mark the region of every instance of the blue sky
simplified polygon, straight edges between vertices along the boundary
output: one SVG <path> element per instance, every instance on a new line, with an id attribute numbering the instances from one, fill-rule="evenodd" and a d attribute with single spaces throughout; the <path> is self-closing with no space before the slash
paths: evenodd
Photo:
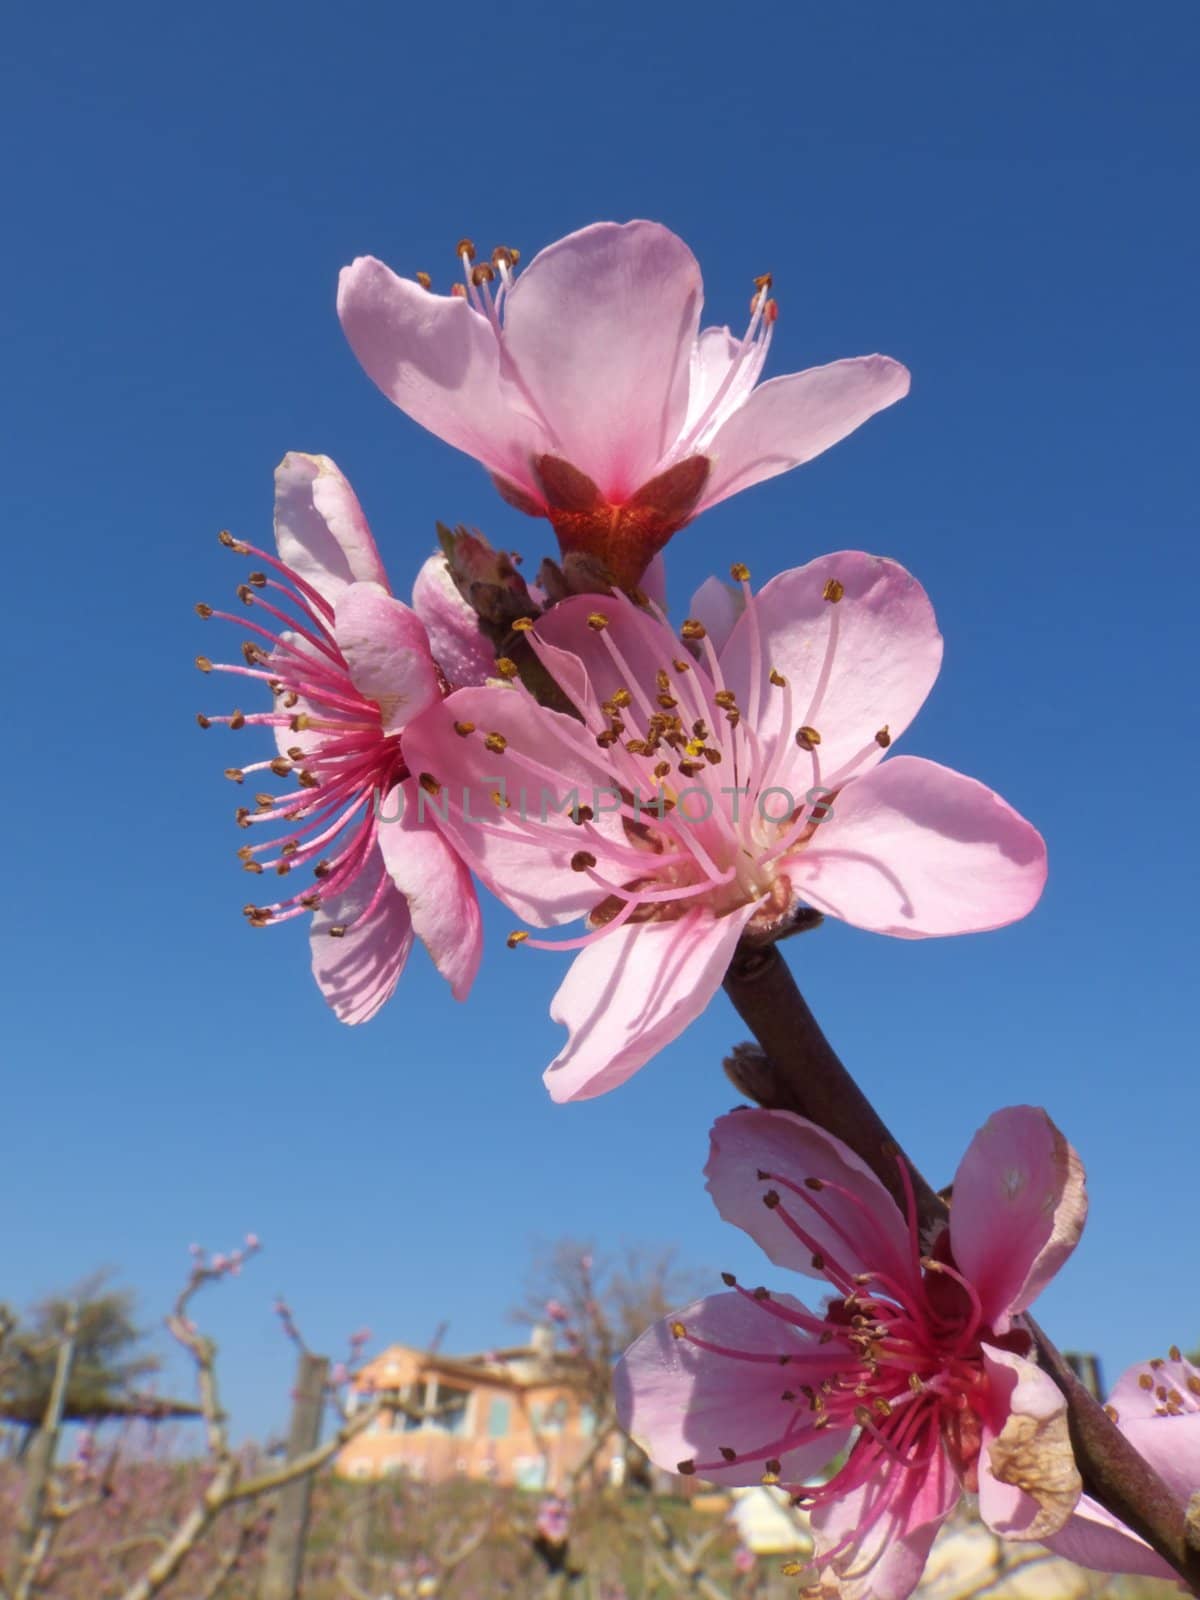
<path id="1" fill-rule="evenodd" d="M 367 1322 L 379 1337 L 421 1342 L 445 1318 L 452 1348 L 502 1340 L 535 1236 L 674 1242 L 697 1267 L 754 1271 L 752 1252 L 711 1213 L 700 1180 L 709 1121 L 731 1101 L 718 1063 L 743 1030 L 724 1000 L 615 1096 L 554 1108 L 539 1079 L 561 1036 L 546 1013 L 564 958 L 503 949 L 510 915 L 489 909 L 490 950 L 470 1004 L 457 1007 L 419 952 L 391 1008 L 361 1031 L 340 1029 L 314 992 L 300 928 L 248 931 L 222 733 L 196 730 L 195 711 L 221 709 L 191 660 L 214 641 L 190 609 L 237 581 L 215 530 L 268 537 L 273 466 L 288 448 L 330 453 L 356 485 L 399 589 L 432 545 L 434 519 L 464 520 L 537 559 L 550 531 L 500 503 L 482 471 L 406 421 L 359 372 L 332 312 L 337 268 L 361 252 L 450 281 L 459 236 L 534 249 L 595 218 L 658 217 L 688 239 L 705 270 L 709 320 L 742 322 L 753 275 L 772 270 L 781 309 L 771 373 L 880 348 L 913 368 L 912 396 L 823 458 L 710 512 L 669 548 L 676 611 L 703 577 L 744 559 L 758 578 L 827 550 L 855 546 L 900 558 L 930 590 L 946 640 L 945 672 L 903 746 L 985 779 L 1034 820 L 1049 839 L 1052 878 L 1034 917 L 993 936 L 909 945 L 830 925 L 787 951 L 832 1039 L 931 1177 L 948 1179 L 970 1133 L 997 1104 L 1044 1103 L 1085 1157 L 1094 1205 L 1082 1246 L 1042 1306 L 1062 1344 L 1100 1350 L 1109 1370 L 1200 1334 L 1193 1230 L 1200 1103 L 1195 1047 L 1196 533 L 1197 10 L 1188 4 L 796 5 L 765 10 L 618 0 L 588 10 L 532 0 L 484 11 L 371 3 L 172 7 L 24 7 L 8 24 L 0 101 L 7 128 L 3 425 L 7 535 L 6 917 L 0 1297 L 20 1302 L 109 1261 L 140 1291 L 147 1320 L 166 1308 L 193 1238 L 223 1249 L 253 1227 L 267 1251 L 206 1308 L 224 1345 L 227 1397 L 243 1430 L 277 1420 L 289 1386 L 269 1301 L 282 1288 L 317 1346 Z"/>

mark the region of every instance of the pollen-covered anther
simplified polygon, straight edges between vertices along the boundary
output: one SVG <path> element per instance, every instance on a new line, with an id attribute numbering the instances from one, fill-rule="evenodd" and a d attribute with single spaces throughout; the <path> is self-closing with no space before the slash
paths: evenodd
<path id="1" fill-rule="evenodd" d="M 588 871 L 597 865 L 597 857 L 589 851 L 578 851 L 572 856 L 570 864 L 573 871 L 580 872 Z"/>
<path id="2" fill-rule="evenodd" d="M 821 743 L 821 735 L 815 728 L 806 725 L 799 728 L 795 736 L 795 741 L 798 747 L 809 752 Z"/>
<path id="3" fill-rule="evenodd" d="M 1154 1385 L 1154 1379 L 1147 1373 L 1139 1374 L 1138 1383 L 1139 1387 L 1145 1391 L 1149 1391 L 1153 1389 Z"/>
<path id="4" fill-rule="evenodd" d="M 284 757 L 276 757 L 269 763 L 269 768 L 276 776 L 281 778 L 289 776 L 293 770 L 293 763 Z"/>
<path id="5" fill-rule="evenodd" d="M 720 1275 L 723 1283 L 728 1287 L 735 1287 L 737 1283 L 736 1276 L 732 1273 L 723 1271 Z"/>
<path id="6" fill-rule="evenodd" d="M 838 578 L 829 578 L 824 586 L 821 597 L 828 602 L 833 603 L 839 602 L 843 599 L 845 592 L 844 584 Z"/>
<path id="7" fill-rule="evenodd" d="M 344 937 L 347 931 L 346 925 L 340 924 L 333 924 L 327 929 L 328 936 L 332 938 L 340 938 Z"/>
<path id="8" fill-rule="evenodd" d="M 815 1176 L 809 1176 L 804 1179 L 804 1186 L 811 1190 L 819 1192 L 825 1187 L 824 1181 Z"/>
<path id="9" fill-rule="evenodd" d="M 730 572 L 731 576 L 736 583 L 745 583 L 750 581 L 750 569 L 743 563 L 737 562 L 731 565 Z"/>
<path id="10" fill-rule="evenodd" d="M 696 1465 L 694 1460 L 690 1458 L 677 1463 L 676 1469 L 679 1474 L 685 1476 L 690 1476 L 694 1474 L 696 1470 Z"/>
<path id="11" fill-rule="evenodd" d="M 504 753 L 507 748 L 508 741 L 504 735 L 496 730 L 486 735 L 484 741 L 485 746 L 490 752 L 498 754 Z"/>
<path id="12" fill-rule="evenodd" d="M 885 749 L 889 747 L 892 741 L 888 726 L 884 725 L 874 736 L 875 741 L 879 747 Z"/>
<path id="13" fill-rule="evenodd" d="M 457 735 L 465 738 L 475 731 L 476 725 L 470 721 L 455 721 L 453 725 Z"/>
<path id="14" fill-rule="evenodd" d="M 772 1189 L 765 1192 L 762 1197 L 763 1204 L 769 1209 L 775 1209 L 781 1204 L 781 1198 L 777 1190 Z"/>
<path id="15" fill-rule="evenodd" d="M 476 248 L 474 243 L 470 238 L 464 237 L 457 242 L 455 253 L 459 258 L 466 257 L 468 261 L 474 262 L 476 255 Z"/>
<path id="16" fill-rule="evenodd" d="M 497 674 L 508 681 L 518 677 L 519 671 L 517 663 L 508 657 L 498 657 L 495 663 Z"/>
<path id="17" fill-rule="evenodd" d="M 422 772 L 418 778 L 419 785 L 425 792 L 436 798 L 441 792 L 442 786 L 434 776 L 427 772 Z"/>
<path id="18" fill-rule="evenodd" d="M 788 682 L 787 678 L 772 667 L 769 676 L 769 681 L 773 686 L 782 688 L 787 686 Z"/>
<path id="19" fill-rule="evenodd" d="M 221 530 L 218 534 L 219 543 L 238 554 L 249 554 L 249 546 L 243 541 L 237 539 L 227 530 Z"/>
<path id="20" fill-rule="evenodd" d="M 702 623 L 698 620 L 689 618 L 684 621 L 680 629 L 680 637 L 687 641 L 699 641 L 706 637 L 707 631 Z M 675 662 L 676 670 L 683 670 L 680 666 L 679 662 Z"/>
<path id="21" fill-rule="evenodd" d="M 1106 1404 L 1103 1408 L 1105 1413 L 1113 1423 L 1119 1422 L 1119 1414 L 1116 1408 L 1110 1404 Z"/>
<path id="22" fill-rule="evenodd" d="M 467 291 L 465 285 L 461 282 L 456 282 L 451 285 L 450 295 L 456 298 L 467 299 Z"/>
<path id="23" fill-rule="evenodd" d="M 311 772 L 306 769 L 302 769 L 297 774 L 297 781 L 300 786 L 304 788 L 311 789 L 320 787 L 320 780 Z"/>
<path id="24" fill-rule="evenodd" d="M 520 617 L 513 621 L 511 625 L 512 632 L 527 632 L 532 630 L 535 625 L 534 619 L 529 617 Z"/>
<path id="25" fill-rule="evenodd" d="M 258 645 L 252 641 L 247 640 L 242 643 L 242 655 L 249 666 L 264 665 L 269 659 L 266 652 Z"/>
<path id="26" fill-rule="evenodd" d="M 224 769 L 224 776 L 228 779 L 239 784 L 243 783 L 245 779 L 245 774 L 243 769 L 231 767 Z"/>
<path id="27" fill-rule="evenodd" d="M 587 618 L 587 625 L 594 631 L 602 631 L 609 626 L 609 617 L 604 613 L 597 611 L 592 611 Z"/>
<path id="28" fill-rule="evenodd" d="M 670 1328 L 673 1337 L 678 1340 L 686 1337 L 687 1330 L 685 1325 L 682 1321 L 676 1320 L 671 1323 Z"/>
<path id="29" fill-rule="evenodd" d="M 261 875 L 263 871 L 262 864 L 255 860 L 243 860 L 243 869 L 255 875 Z"/>
<path id="30" fill-rule="evenodd" d="M 414 274 L 415 280 L 422 288 L 428 291 L 432 289 L 432 279 L 429 273 L 423 271 L 419 271 Z"/>
<path id="31" fill-rule="evenodd" d="M 506 942 L 508 949 L 514 949 L 529 938 L 529 933 L 525 930 L 515 930 L 507 936 Z"/>
<path id="32" fill-rule="evenodd" d="M 202 729 L 209 729 L 212 725 L 211 718 L 201 713 L 197 713 L 196 718 L 198 726 Z"/>
<path id="33" fill-rule="evenodd" d="M 1173 1362 L 1177 1362 L 1181 1361 L 1182 1357 L 1180 1349 L 1177 1345 L 1173 1345 L 1169 1348 L 1168 1355 L 1169 1359 Z"/>
<path id="34" fill-rule="evenodd" d="M 195 664 L 200 671 L 206 673 L 211 673 L 213 669 L 213 664 L 211 660 L 205 656 L 199 655 L 195 659 Z"/>
<path id="35" fill-rule="evenodd" d="M 493 281 L 496 275 L 495 268 L 489 263 L 479 263 L 472 267 L 471 276 L 472 283 L 478 287 L 484 283 Z"/>

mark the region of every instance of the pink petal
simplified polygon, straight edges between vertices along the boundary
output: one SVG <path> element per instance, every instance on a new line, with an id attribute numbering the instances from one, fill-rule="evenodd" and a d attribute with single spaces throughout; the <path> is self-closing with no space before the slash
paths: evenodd
<path id="1" fill-rule="evenodd" d="M 375 584 L 359 583 L 345 589 L 336 604 L 334 630 L 336 641 L 358 693 L 379 705 L 384 734 L 397 733 L 440 695 L 437 673 L 425 629 L 415 612 Z"/>
<path id="2" fill-rule="evenodd" d="M 1185 1358 L 1142 1364 L 1124 1373 L 1109 1398 L 1123 1433 L 1183 1503 L 1187 1503 L 1194 1493 L 1200 1492 L 1200 1368 Z M 1180 1408 L 1174 1415 L 1166 1412 L 1167 1402 Z M 1144 1387 L 1148 1377 L 1152 1387 Z"/>
<path id="3" fill-rule="evenodd" d="M 829 1552 L 848 1539 L 848 1547 L 831 1561 L 839 1600 L 906 1600 L 919 1583 L 932 1545 L 944 1521 L 960 1498 L 960 1485 L 944 1448 L 938 1441 L 932 1461 L 921 1475 L 891 1473 L 886 1466 L 859 1488 L 812 1512 L 811 1521 L 818 1557 Z"/>
<path id="4" fill-rule="evenodd" d="M 714 458 L 714 468 L 702 498 L 702 510 L 741 490 L 812 459 L 841 440 L 876 413 L 908 394 L 910 379 L 907 369 L 887 356 L 873 355 L 838 362 L 770 380 L 758 386 L 744 403 L 721 427 L 704 452 Z"/>
<path id="5" fill-rule="evenodd" d="M 986 1372 L 995 1398 L 996 1414 L 991 1424 L 985 1423 L 978 1465 L 980 1517 L 992 1531 L 1007 1539 L 1043 1541 L 1061 1528 L 1077 1506 L 1082 1484 L 1070 1445 L 1065 1397 L 1049 1376 L 1030 1361 L 986 1343 L 982 1346 Z M 1007 1478 L 1018 1477 L 1020 1482 L 1004 1481 L 995 1474 L 1003 1467 Z"/>
<path id="6" fill-rule="evenodd" d="M 437 553 L 425 560 L 414 583 L 412 605 L 425 627 L 435 659 L 453 688 L 480 685 L 496 675 L 496 649 L 483 633 L 478 616 L 461 596 L 451 577 L 445 557 Z"/>
<path id="7" fill-rule="evenodd" d="M 722 673 L 750 715 L 755 631 L 759 637 L 759 672 L 764 681 L 772 668 L 788 679 L 792 715 L 783 727 L 784 701 L 779 689 L 766 688 L 756 727 L 770 757 L 781 739 L 785 747 L 776 781 L 801 796 L 812 786 L 836 787 L 850 773 L 863 774 L 880 761 L 887 742 L 894 742 L 917 714 L 937 677 L 942 657 L 942 640 L 927 594 L 905 569 L 892 561 L 855 550 L 827 555 L 771 579 L 753 599 L 753 615 L 740 618 L 721 654 Z M 820 745 L 811 753 L 795 746 L 796 731 L 804 725 L 820 733 Z M 826 600 L 827 586 L 840 585 L 841 600 Z M 884 729 L 884 745 L 876 738 Z"/>
<path id="8" fill-rule="evenodd" d="M 681 1323 L 689 1333 L 712 1344 L 790 1360 L 798 1372 L 814 1344 L 792 1327 L 736 1293 L 710 1296 L 653 1325 L 625 1353 L 613 1371 L 613 1392 L 618 1419 L 657 1466 L 674 1473 L 680 1462 L 702 1462 L 704 1480 L 734 1486 L 760 1483 L 766 1466 L 795 1411 L 780 1399 L 783 1388 L 799 1386 L 791 1370 L 784 1372 L 781 1361 L 761 1362 L 714 1354 L 672 1334 L 672 1325 Z M 818 1473 L 847 1443 L 848 1431 L 823 1429 L 778 1455 L 784 1483 L 798 1483 Z M 763 1450 L 760 1460 L 724 1467 L 718 1465 L 722 1446 L 741 1452 Z M 775 1296 L 775 1304 L 802 1310 L 790 1296 Z"/>
<path id="9" fill-rule="evenodd" d="M 365 869 L 345 893 L 322 905 L 313 915 L 310 938 L 313 975 L 326 1000 L 342 1023 L 356 1024 L 368 1021 L 393 994 L 412 945 L 413 933 L 408 908 L 402 895 L 386 878 L 380 853 L 375 849 Z M 385 885 L 373 911 L 360 921 L 355 921 L 370 902 L 382 879 Z M 346 935 L 336 939 L 328 934 L 330 925 L 347 925 Z"/>
<path id="10" fill-rule="evenodd" d="M 904 1285 L 913 1281 L 912 1254 L 905 1222 L 893 1198 L 864 1163 L 839 1140 L 793 1112 L 745 1108 L 718 1118 L 712 1129 L 710 1155 L 705 1171 L 708 1189 L 722 1217 L 747 1232 L 775 1264 L 821 1279 L 828 1274 L 812 1265 L 813 1248 L 851 1274 L 883 1272 Z M 762 1198 L 771 1189 L 781 1196 L 781 1206 L 814 1239 L 814 1247 L 802 1243 Z M 781 1179 L 802 1192 L 781 1185 Z M 828 1221 L 813 1207 L 819 1205 Z"/>
<path id="11" fill-rule="evenodd" d="M 509 406 L 507 388 L 501 377 L 499 345 L 488 321 L 461 297 L 436 295 L 397 275 L 376 259 L 364 256 L 341 271 L 337 309 L 346 337 L 368 375 L 399 408 L 433 433 L 540 500 L 540 490 L 530 472 L 530 458 L 550 447 L 541 429 L 525 415 Z"/>
<path id="12" fill-rule="evenodd" d="M 1178 1582 L 1175 1571 L 1141 1539 L 1096 1501 L 1083 1494 L 1078 1503 L 1075 1512 L 1057 1532 L 1046 1536 L 1042 1542 L 1056 1554 L 1079 1565 L 1106 1573 L 1143 1575 Z"/>
<path id="13" fill-rule="evenodd" d="M 717 406 L 710 411 L 711 403 L 721 389 L 742 348 L 742 341 L 734 337 L 727 326 L 711 326 L 701 331 L 692 351 L 687 415 L 680 437 L 688 438 L 703 418 L 704 426 L 697 431 L 698 440 L 713 436 L 713 421 L 720 422 L 741 404 L 754 386 L 766 355 L 765 342 L 759 344 L 753 359 L 747 360 L 737 378 L 726 387 Z"/>
<path id="14" fill-rule="evenodd" d="M 687 405 L 689 366 L 703 292 L 698 264 L 684 243 L 658 223 L 635 221 L 623 225 L 599 223 L 572 234 L 543 250 L 517 278 L 505 308 L 506 343 L 520 380 L 555 438 L 548 450 L 593 479 L 610 503 L 621 503 L 654 475 L 654 469 L 679 433 Z"/>
<path id="15" fill-rule="evenodd" d="M 690 912 L 677 921 L 627 923 L 579 953 L 550 1005 L 551 1018 L 569 1028 L 570 1040 L 544 1074 L 552 1099 L 559 1102 L 591 1098 L 618 1086 L 700 1015 L 720 985 L 741 932 L 755 908 L 752 903 L 717 919 L 705 909 Z"/>
<path id="16" fill-rule="evenodd" d="M 1173 1392 L 1188 1412 L 1200 1411 L 1200 1367 L 1186 1358 L 1140 1362 L 1127 1369 L 1117 1381 L 1109 1397 L 1110 1404 L 1117 1410 L 1122 1429 L 1131 1421 L 1157 1418 L 1166 1398 L 1157 1393 L 1158 1388 L 1165 1388 L 1168 1396 Z M 1200 1472 L 1196 1483 L 1200 1487 Z"/>
<path id="17" fill-rule="evenodd" d="M 280 558 L 330 602 L 335 602 L 346 585 L 356 581 L 375 582 L 387 590 L 387 578 L 368 525 L 353 489 L 330 458 L 293 452 L 286 455 L 275 472 L 275 538 Z"/>
<path id="18" fill-rule="evenodd" d="M 976 1288 L 982 1302 L 984 1319 L 998 1334 L 1006 1332 L 1015 1313 L 1027 1308 L 1071 1254 L 1081 1235 L 1087 1212 L 1085 1174 L 1076 1153 L 1042 1108 L 1019 1106 L 996 1111 L 974 1136 L 958 1168 L 954 1183 L 949 1235 L 955 1262 Z"/>
<path id="19" fill-rule="evenodd" d="M 697 590 L 692 597 L 688 612 L 688 617 L 697 620 L 703 625 L 719 657 L 744 609 L 743 592 L 711 575 Z"/>
<path id="20" fill-rule="evenodd" d="M 431 822 L 419 820 L 418 786 L 408 777 L 389 794 L 380 809 L 378 843 L 388 875 L 406 899 L 414 933 L 421 939 L 442 976 L 450 983 L 455 1000 L 465 1000 L 474 981 L 482 953 L 482 930 L 480 909 L 469 871 Z"/>
<path id="21" fill-rule="evenodd" d="M 540 707 L 522 688 L 484 687 L 460 690 L 436 704 L 405 731 L 403 747 L 411 773 L 441 788 L 427 793 L 422 809 L 491 890 L 524 920 L 542 926 L 576 918 L 591 910 L 605 895 L 584 873 L 572 870 L 570 861 L 584 847 L 601 858 L 605 839 L 624 842 L 624 832 L 613 808 L 620 798 L 608 789 L 609 777 L 594 758 L 601 754 L 576 718 Z M 596 812 L 595 821 L 579 827 L 570 818 L 572 798 Z M 501 734 L 507 746 L 502 754 L 488 749 L 484 742 L 488 734 Z M 496 805 L 492 794 L 503 794 L 509 806 Z M 455 723 L 475 730 L 462 736 L 455 731 Z"/>
<path id="22" fill-rule="evenodd" d="M 536 639 L 575 657 L 584 667 L 593 698 L 592 707 L 598 714 L 600 705 L 621 689 L 641 689 L 653 705 L 657 672 L 664 669 L 673 677 L 672 659 L 681 655 L 681 646 L 671 629 L 633 604 L 622 594 L 607 596 L 582 595 L 564 600 L 536 621 Z M 587 618 L 599 611 L 609 620 L 606 629 L 589 627 Z M 647 715 L 636 699 L 631 714 L 641 724 Z M 563 684 L 569 694 L 572 686 Z"/>
<path id="23" fill-rule="evenodd" d="M 917 938 L 987 931 L 1026 916 L 1038 902 L 1047 875 L 1045 844 L 1038 832 L 1000 797 L 975 780 L 926 760 L 898 756 L 841 789 L 812 841 L 787 866 L 795 891 L 820 909 L 860 927 L 898 937 Z"/>

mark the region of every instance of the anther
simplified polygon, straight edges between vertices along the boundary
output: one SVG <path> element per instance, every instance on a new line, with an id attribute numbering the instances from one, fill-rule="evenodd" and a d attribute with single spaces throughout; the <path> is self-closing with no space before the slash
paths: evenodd
<path id="1" fill-rule="evenodd" d="M 475 731 L 476 726 L 473 722 L 467 721 L 455 721 L 453 725 L 455 733 L 462 737 L 466 737 Z"/>
<path id="2" fill-rule="evenodd" d="M 875 741 L 879 747 L 885 749 L 889 747 L 891 742 L 891 736 L 887 725 L 885 725 L 874 735 Z"/>
<path id="3" fill-rule="evenodd" d="M 476 286 L 493 281 L 496 275 L 494 267 L 489 263 L 479 263 L 472 268 L 471 277 L 472 283 Z"/>
<path id="4" fill-rule="evenodd" d="M 414 274 L 416 282 L 427 291 L 432 289 L 432 278 L 427 272 L 419 271 Z"/>
<path id="5" fill-rule="evenodd" d="M 821 735 L 815 728 L 805 725 L 798 729 L 795 738 L 796 744 L 803 750 L 810 751 L 821 743 Z"/>
<path id="6" fill-rule="evenodd" d="M 772 668 L 769 675 L 769 680 L 772 685 L 776 687 L 786 687 L 788 682 L 787 678 L 778 672 L 776 669 Z"/>
<path id="7" fill-rule="evenodd" d="M 340 924 L 332 924 L 327 931 L 330 938 L 343 938 L 347 931 L 346 925 Z"/>
<path id="8" fill-rule="evenodd" d="M 597 611 L 589 613 L 587 620 L 587 625 L 595 631 L 602 631 L 609 626 L 609 618 L 603 613 Z"/>
<path id="9" fill-rule="evenodd" d="M 822 598 L 828 602 L 833 603 L 840 602 L 844 596 L 845 592 L 844 584 L 838 578 L 830 578 L 823 587 Z"/>
<path id="10" fill-rule="evenodd" d="M 243 861 L 243 869 L 255 875 L 261 875 L 263 871 L 262 864 L 255 860 Z"/>
<path id="11" fill-rule="evenodd" d="M 253 666 L 263 664 L 268 660 L 267 653 L 251 640 L 245 640 L 242 645 L 242 654 L 248 665 Z"/>
<path id="12" fill-rule="evenodd" d="M 736 562 L 731 566 L 730 570 L 731 576 L 735 582 L 742 583 L 748 582 L 750 578 L 750 570 L 744 563 Z"/>
<path id="13" fill-rule="evenodd" d="M 819 1177 L 811 1176 L 804 1179 L 804 1186 L 814 1191 L 821 1191 L 825 1186 L 824 1182 Z"/>
<path id="14" fill-rule="evenodd" d="M 495 663 L 496 671 L 503 679 L 510 680 L 518 676 L 519 669 L 516 663 L 509 657 L 498 657 Z"/>
<path id="15" fill-rule="evenodd" d="M 476 249 L 472 240 L 468 238 L 464 237 L 457 244 L 455 253 L 460 258 L 465 255 L 469 261 L 474 261 L 476 257 Z"/>
<path id="16" fill-rule="evenodd" d="M 494 265 L 511 267 L 513 263 L 513 252 L 507 247 L 499 244 L 491 251 L 491 258 Z"/>
<path id="17" fill-rule="evenodd" d="M 213 669 L 213 664 L 211 660 L 204 656 L 196 656 L 195 663 L 198 669 L 205 673 L 210 673 Z"/>
<path id="18" fill-rule="evenodd" d="M 737 1452 L 733 1448 L 726 1446 L 718 1446 L 718 1451 L 722 1458 L 728 1463 L 732 1463 L 736 1461 L 737 1457 Z"/>
<path id="19" fill-rule="evenodd" d="M 277 776 L 281 778 L 286 777 L 292 772 L 293 768 L 292 763 L 283 757 L 276 757 L 269 764 L 271 771 Z"/>
<path id="20" fill-rule="evenodd" d="M 239 554 L 249 554 L 249 546 L 243 541 L 235 539 L 233 535 L 226 530 L 221 530 L 218 535 L 219 543 Z"/>
<path id="21" fill-rule="evenodd" d="M 250 825 L 250 817 L 251 813 L 247 807 L 238 807 L 235 811 L 235 819 L 239 827 L 248 828 Z"/>
<path id="22" fill-rule="evenodd" d="M 580 872 L 586 871 L 595 867 L 597 863 L 597 857 L 589 851 L 579 851 L 572 856 L 570 864 L 573 871 Z"/>
<path id="23" fill-rule="evenodd" d="M 819 1271 L 823 1271 L 826 1264 L 824 1256 L 819 1253 L 814 1253 L 811 1259 L 811 1264 L 814 1270 Z"/>
<path id="24" fill-rule="evenodd" d="M 764 320 L 768 325 L 772 325 L 778 320 L 779 312 L 778 303 L 772 298 L 767 301 L 763 309 L 763 316 Z"/>
<path id="25" fill-rule="evenodd" d="M 696 1465 L 694 1459 L 688 1459 L 677 1463 L 676 1470 L 680 1475 L 687 1476 L 693 1475 L 696 1470 Z"/>
<path id="26" fill-rule="evenodd" d="M 235 709 L 231 715 L 228 722 L 228 727 L 235 732 L 245 726 L 246 719 L 244 713 L 239 709 Z"/>
<path id="27" fill-rule="evenodd" d="M 484 741 L 485 746 L 490 752 L 500 754 L 506 750 L 508 741 L 503 734 L 494 731 L 487 734 Z"/>
<path id="28" fill-rule="evenodd" d="M 775 1209 L 780 1205 L 781 1201 L 778 1191 L 773 1189 L 767 1191 L 762 1197 L 763 1204 L 769 1209 Z"/>
<path id="29" fill-rule="evenodd" d="M 196 720 L 200 728 L 207 729 L 212 726 L 211 719 L 202 713 L 197 713 Z"/>
<path id="30" fill-rule="evenodd" d="M 271 809 L 275 803 L 275 796 L 266 792 L 260 792 L 255 794 L 255 800 L 257 805 L 260 809 L 267 810 Z"/>
<path id="31" fill-rule="evenodd" d="M 1144 1373 L 1139 1376 L 1138 1381 L 1139 1387 L 1145 1391 L 1153 1390 L 1154 1384 L 1153 1379 L 1148 1373 Z"/>
<path id="32" fill-rule="evenodd" d="M 707 631 L 701 622 L 695 619 L 686 619 L 680 629 L 680 635 L 684 640 L 697 641 L 705 638 Z M 678 661 L 675 667 L 680 670 Z"/>
<path id="33" fill-rule="evenodd" d="M 198 602 L 194 608 L 196 614 L 202 618 L 207 619 L 213 615 L 213 608 L 205 602 Z"/>
<path id="34" fill-rule="evenodd" d="M 231 767 L 224 769 L 224 777 L 239 784 L 244 783 L 245 775 L 243 769 Z"/>
<path id="35" fill-rule="evenodd" d="M 682 1321 L 676 1320 L 670 1324 L 670 1330 L 674 1338 L 678 1340 L 686 1337 L 686 1329 L 685 1325 Z"/>
<path id="36" fill-rule="evenodd" d="M 1173 1362 L 1179 1362 L 1182 1358 L 1181 1351 L 1177 1345 L 1173 1345 L 1169 1348 L 1168 1355 L 1169 1359 Z"/>
<path id="37" fill-rule="evenodd" d="M 685 673 L 691 670 L 691 663 L 681 658 L 674 658 L 672 663 L 676 671 L 681 674 Z"/>
<path id="38" fill-rule="evenodd" d="M 527 617 L 521 617 L 514 620 L 511 625 L 512 631 L 517 632 L 527 632 L 532 630 L 535 625 L 534 619 Z"/>
<path id="39" fill-rule="evenodd" d="M 525 930 L 515 930 L 507 936 L 506 942 L 508 949 L 514 949 L 529 938 L 529 933 Z"/>
<path id="40" fill-rule="evenodd" d="M 316 776 L 306 769 L 302 769 L 297 774 L 297 782 L 301 787 L 310 789 L 320 787 L 320 781 Z"/>
<path id="41" fill-rule="evenodd" d="M 728 1272 L 722 1272 L 720 1275 L 723 1282 L 727 1287 L 735 1287 L 737 1283 L 736 1275 Z"/>
<path id="42" fill-rule="evenodd" d="M 450 293 L 452 297 L 467 299 L 467 292 L 465 286 L 462 282 L 454 282 L 451 287 Z"/>
<path id="43" fill-rule="evenodd" d="M 436 798 L 441 792 L 441 785 L 432 774 L 423 771 L 419 776 L 418 781 L 422 789 L 427 793 Z"/>

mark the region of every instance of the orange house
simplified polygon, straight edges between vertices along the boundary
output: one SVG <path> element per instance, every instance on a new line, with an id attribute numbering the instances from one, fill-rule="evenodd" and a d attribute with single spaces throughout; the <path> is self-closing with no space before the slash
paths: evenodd
<path id="1" fill-rule="evenodd" d="M 549 1330 L 538 1328 L 527 1346 L 452 1357 L 400 1345 L 390 1346 L 361 1370 L 356 1385 L 355 1405 L 382 1398 L 381 1414 L 343 1448 L 335 1468 L 344 1477 L 370 1480 L 401 1471 L 421 1480 L 440 1481 L 457 1475 L 490 1480 L 524 1489 L 558 1491 L 585 1457 L 593 1456 L 597 1473 L 608 1474 L 622 1457 L 619 1435 L 596 1442 L 596 1418 L 581 1392 L 581 1373 L 570 1357 L 555 1351 Z"/>

